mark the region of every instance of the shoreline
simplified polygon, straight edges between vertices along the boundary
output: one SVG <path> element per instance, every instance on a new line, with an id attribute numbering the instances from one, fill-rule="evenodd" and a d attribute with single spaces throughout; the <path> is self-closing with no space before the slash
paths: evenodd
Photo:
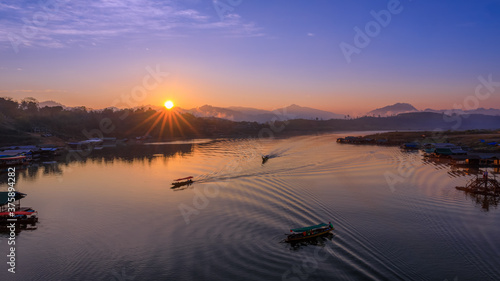
<path id="1" fill-rule="evenodd" d="M 285 130 L 278 132 L 274 132 L 260 136 L 259 131 L 252 132 L 210 135 L 191 135 L 183 137 L 178 136 L 162 138 L 151 137 L 141 143 L 156 142 L 189 141 L 189 140 L 202 139 L 237 138 L 260 138 L 264 139 L 275 138 L 279 139 L 297 136 L 301 136 L 325 134 L 341 134 L 343 133 L 355 135 L 357 139 L 369 141 L 347 142 L 353 144 L 372 144 L 392 146 L 399 146 L 408 143 L 453 143 L 460 146 L 466 146 L 475 149 L 490 151 L 500 152 L 500 130 L 477 130 L 455 131 L 447 131 L 439 132 L 415 130 L 401 131 L 388 131 L 374 130 L 372 134 L 360 135 L 358 133 L 367 133 L 371 131 L 334 130 L 330 131 L 318 130 L 305 131 L 297 130 Z M 66 140 L 56 136 L 43 137 L 41 134 L 29 133 L 27 138 L 20 141 L 16 140 L 9 140 L 1 143 L 0 147 L 33 145 L 41 147 L 66 147 L 68 142 L 77 141 L 73 138 Z M 136 139 L 128 139 L 128 144 Z M 487 145 L 496 142 L 498 145 Z"/>
<path id="2" fill-rule="evenodd" d="M 466 131 L 445 131 L 441 132 L 425 131 L 392 131 L 365 135 L 357 138 L 357 140 L 351 141 L 348 140 L 344 143 L 357 144 L 374 144 L 392 146 L 399 146 L 410 143 L 426 144 L 437 143 L 450 143 L 467 147 L 474 151 L 495 152 L 500 152 L 500 131 L 496 130 L 468 130 Z"/>

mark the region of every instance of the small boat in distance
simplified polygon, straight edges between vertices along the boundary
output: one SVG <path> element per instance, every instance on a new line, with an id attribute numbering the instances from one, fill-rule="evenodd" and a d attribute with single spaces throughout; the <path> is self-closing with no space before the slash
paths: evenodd
<path id="1" fill-rule="evenodd" d="M 175 179 L 172 184 L 172 188 L 177 188 L 185 185 L 189 185 L 193 183 L 193 177 L 191 176 L 187 177 L 178 179 Z"/>
<path id="2" fill-rule="evenodd" d="M 270 156 L 269 155 L 265 155 L 263 156 L 262 157 L 262 164 L 265 164 L 270 158 Z"/>
<path id="3" fill-rule="evenodd" d="M 289 234 L 287 238 L 286 237 L 285 242 L 295 242 L 321 236 L 330 233 L 334 228 L 330 221 L 330 223 L 329 224 L 321 223 L 320 224 L 311 226 L 293 229 L 289 230 L 293 234 Z"/>

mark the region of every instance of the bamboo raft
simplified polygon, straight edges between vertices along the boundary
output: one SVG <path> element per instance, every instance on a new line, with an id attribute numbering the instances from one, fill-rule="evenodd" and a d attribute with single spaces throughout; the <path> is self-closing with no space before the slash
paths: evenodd
<path id="1" fill-rule="evenodd" d="M 478 175 L 467 183 L 465 187 L 456 186 L 456 189 L 471 193 L 492 196 L 500 196 L 500 185 L 493 173 L 493 178 L 490 177 L 485 173 L 482 178 Z"/>

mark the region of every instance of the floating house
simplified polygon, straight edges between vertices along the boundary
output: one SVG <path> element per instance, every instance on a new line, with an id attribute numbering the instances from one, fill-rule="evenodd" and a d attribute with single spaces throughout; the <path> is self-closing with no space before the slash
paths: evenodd
<path id="1" fill-rule="evenodd" d="M 358 144 L 370 144 L 375 143 L 375 140 L 370 138 L 366 138 L 350 136 L 348 136 L 344 138 L 339 138 L 338 137 L 337 142 L 341 143 Z"/>
<path id="2" fill-rule="evenodd" d="M 35 153 L 33 150 L 23 149 L 18 149 L 16 150 L 8 150 L 0 151 L 0 157 L 9 157 L 22 156 L 26 156 L 26 159 L 29 160 L 33 160 L 33 158 L 37 158 L 39 155 L 39 153 Z"/>
<path id="3" fill-rule="evenodd" d="M 23 150 L 17 149 L 19 150 L 8 150 L 0 151 L 0 167 L 5 167 L 25 164 L 33 159 L 33 151 L 29 150 Z"/>
<path id="4" fill-rule="evenodd" d="M 7 212 L 8 208 L 9 208 L 8 205 L 9 201 L 7 200 L 9 199 L 8 194 L 10 192 L 0 192 L 0 212 Z M 15 208 L 17 211 L 20 207 L 20 200 L 25 197 L 26 197 L 26 194 L 24 193 L 18 192 L 14 192 L 15 194 L 14 198 L 15 200 L 13 203 L 11 202 L 15 207 Z"/>
<path id="5" fill-rule="evenodd" d="M 26 196 L 26 194 L 15 191 L 13 197 L 15 202 L 10 201 L 9 192 L 0 192 L 0 225 L 11 224 L 9 223 L 22 224 L 35 224 L 38 220 L 38 212 L 34 210 L 30 207 L 20 207 L 20 200 Z M 8 209 L 11 209 L 14 204 L 14 211 Z"/>
<path id="6" fill-rule="evenodd" d="M 401 145 L 401 148 L 406 149 L 418 149 L 420 148 L 420 144 L 416 142 L 411 142 L 407 143 L 403 143 L 405 144 Z"/>
<path id="7" fill-rule="evenodd" d="M 467 153 L 468 152 L 461 147 L 451 143 L 432 143 L 424 145 L 424 152 L 429 153 L 439 157 L 444 156 L 450 157 L 454 155 L 466 155 Z"/>
<path id="8" fill-rule="evenodd" d="M 469 152 L 465 155 L 452 155 L 451 157 L 452 161 L 451 164 L 458 165 L 464 165 L 480 167 L 500 167 L 500 153 L 485 153 L 473 152 Z"/>
<path id="9" fill-rule="evenodd" d="M 40 149 L 40 157 L 45 158 L 49 158 L 60 154 L 60 152 L 59 148 L 53 147 L 43 147 L 41 148 Z"/>
<path id="10" fill-rule="evenodd" d="M 0 157 L 0 167 L 8 167 L 13 166 L 26 164 L 28 161 L 27 159 L 26 161 L 26 156 L 15 156 L 11 157 Z"/>
<path id="11" fill-rule="evenodd" d="M 11 146 L 9 147 L 4 147 L 0 149 L 0 165 L 16 165 L 23 164 L 27 162 L 41 158 L 50 158 L 54 156 L 59 154 L 59 149 L 55 147 L 48 147 L 26 146 Z"/>

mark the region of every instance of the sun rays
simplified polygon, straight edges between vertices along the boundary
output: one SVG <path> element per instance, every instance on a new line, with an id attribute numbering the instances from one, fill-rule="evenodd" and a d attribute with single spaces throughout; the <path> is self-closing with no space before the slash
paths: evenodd
<path id="1" fill-rule="evenodd" d="M 170 100 L 164 103 L 165 109 L 156 112 L 150 116 L 145 119 L 133 128 L 128 131 L 128 133 L 132 133 L 150 124 L 148 130 L 142 135 L 149 136 L 153 132 L 155 136 L 159 139 L 182 136 L 186 136 L 186 133 L 197 135 L 198 133 L 195 127 L 190 124 L 188 120 L 180 113 L 171 109 L 175 106 Z M 158 132 L 157 136 L 154 131 Z"/>

